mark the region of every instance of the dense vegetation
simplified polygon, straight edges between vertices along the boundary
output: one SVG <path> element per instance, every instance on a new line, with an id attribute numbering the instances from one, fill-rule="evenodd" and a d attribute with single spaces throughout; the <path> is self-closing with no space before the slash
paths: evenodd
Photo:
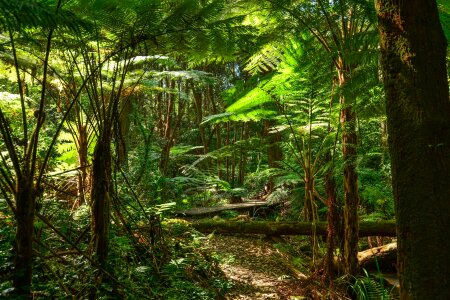
<path id="1" fill-rule="evenodd" d="M 450 104 L 448 94 L 450 67 L 450 6 L 447 1 L 394 1 L 344 0 L 335 1 L 239 0 L 120 0 L 21 0 L 0 2 L 0 297 L 15 299 L 77 298 L 104 299 L 217 299 L 225 295 L 230 285 L 219 268 L 220 253 L 213 253 L 204 247 L 205 236 L 191 227 L 189 222 L 175 218 L 175 211 L 263 198 L 271 207 L 253 216 L 252 221 L 300 221 L 315 225 L 326 220 L 326 235 L 314 232 L 301 242 L 309 245 L 310 278 L 322 278 L 321 285 L 345 292 L 349 283 L 360 297 L 376 297 L 362 288 L 365 277 L 357 258 L 358 251 L 372 245 L 373 240 L 359 239 L 360 222 L 397 220 L 400 289 L 402 299 L 449 299 L 449 267 L 448 252 L 450 176 Z M 238 213 L 226 210 L 219 219 L 233 219 Z"/>

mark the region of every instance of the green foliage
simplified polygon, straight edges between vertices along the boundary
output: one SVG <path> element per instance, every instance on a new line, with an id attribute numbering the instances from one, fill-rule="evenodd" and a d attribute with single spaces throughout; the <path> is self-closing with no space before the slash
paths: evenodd
<path id="1" fill-rule="evenodd" d="M 450 39 L 450 5 L 447 1 L 443 0 L 438 0 L 437 2 L 438 4 L 440 20 L 446 37 L 448 42 Z M 450 45 L 447 46 L 450 47 Z"/>
<path id="2" fill-rule="evenodd" d="M 358 300 L 388 300 L 393 299 L 389 292 L 383 285 L 383 279 L 378 280 L 374 278 L 363 268 L 364 276 L 360 276 L 356 277 L 354 282 L 350 286 L 350 288 Z"/>
<path id="3" fill-rule="evenodd" d="M 191 230 L 187 231 L 182 231 L 183 225 L 176 226 L 172 225 L 171 227 L 176 229 L 179 234 L 172 237 L 171 243 L 173 243 L 176 251 L 171 259 L 169 259 L 162 269 L 162 277 L 167 286 L 161 290 L 161 297 L 165 299 L 215 299 L 224 295 L 231 285 L 226 281 L 218 266 L 218 260 L 208 254 L 203 246 L 206 241 L 207 243 L 207 238 L 197 234 Z"/>
<path id="4" fill-rule="evenodd" d="M 80 25 L 85 28 L 88 27 L 86 22 L 81 22 L 73 12 L 65 9 L 56 8 L 56 1 L 29 0 L 9 1 L 2 0 L 0 3 L 0 28 L 4 31 L 6 31 L 13 28 L 18 30 L 33 27 L 53 28 L 60 27 L 65 27 L 78 33 L 80 29 Z"/>
<path id="5" fill-rule="evenodd" d="M 11 288 L 11 280 L 13 269 L 13 253 L 12 248 L 15 237 L 14 223 L 13 216 L 9 214 L 7 205 L 5 200 L 0 198 L 0 298 L 7 297 L 8 294 Z"/>
<path id="6" fill-rule="evenodd" d="M 275 218 L 298 219 L 304 207 L 305 172 L 309 166 L 315 180 L 315 193 L 324 196 L 323 174 L 333 167 L 341 194 L 343 163 L 339 148 L 339 96 L 352 96 L 358 116 L 359 146 L 359 182 L 363 213 L 362 220 L 387 219 L 393 217 L 393 201 L 390 186 L 389 160 L 379 125 L 384 121 L 384 97 L 379 81 L 376 36 L 373 25 L 373 4 L 368 1 L 344 1 L 318 2 L 277 0 L 271 1 L 220 1 L 167 0 L 159 1 L 115 0 L 88 0 L 62 1 L 62 8 L 56 8 L 58 1 L 0 1 L 0 27 L 3 31 L 0 59 L 1 92 L 0 105 L 16 150 L 22 157 L 24 128 L 18 81 L 11 69 L 15 59 L 8 30 L 16 43 L 19 76 L 23 77 L 24 109 L 30 136 L 37 123 L 32 111 L 38 108 L 41 95 L 47 119 L 39 135 L 35 163 L 39 168 L 53 139 L 57 142 L 44 168 L 43 192 L 39 194 L 37 212 L 45 218 L 35 218 L 35 264 L 32 290 L 41 298 L 89 298 L 93 289 L 100 300 L 115 297 L 126 299 L 219 299 L 230 286 L 218 266 L 218 258 L 210 255 L 204 247 L 207 239 L 190 228 L 184 221 L 167 219 L 173 209 L 217 204 L 234 197 L 261 197 L 268 182 L 273 183 L 274 189 L 267 197 L 268 203 L 286 203 Z M 90 203 L 77 203 L 77 171 L 66 171 L 78 167 L 77 139 L 80 126 L 86 126 L 88 133 L 88 163 L 92 161 L 91 153 L 104 124 L 110 125 L 115 149 L 111 187 L 111 222 L 107 270 L 113 277 L 103 274 L 103 284 L 97 284 L 102 271 L 91 257 L 93 247 L 89 230 L 93 223 Z M 8 296 L 11 286 L 15 217 L 4 199 L 14 198 L 14 186 L 10 153 L 5 152 L 5 140 L 1 138 L 0 212 L 0 297 Z M 337 44 L 330 42 L 334 32 L 341 32 L 339 14 L 354 7 L 351 19 L 367 30 L 340 40 Z M 354 292 L 370 299 L 383 290 L 367 274 L 354 284 Z M 335 66 L 339 54 L 350 67 L 351 81 L 344 87 L 336 87 Z M 54 28 L 47 83 L 41 85 L 47 33 Z M 268 149 L 274 145 L 278 145 L 283 157 L 276 168 L 269 168 Z M 448 5 L 440 0 L 441 19 L 448 37 Z M 163 147 L 171 145 L 167 170 L 160 166 Z M 72 100 L 76 100 L 65 121 L 60 123 Z M 322 34 L 328 48 L 317 42 L 315 34 Z M 322 217 L 326 210 L 325 205 L 317 200 L 317 207 Z M 234 218 L 238 212 L 222 212 L 223 218 Z M 118 162 L 120 146 L 124 146 L 124 162 Z M 278 133 L 281 141 L 271 142 L 270 136 Z M 303 257 L 297 256 L 297 263 L 306 269 Z M 170 141 L 166 140 L 166 130 L 174 133 Z M 324 158 L 327 153 L 332 154 L 332 162 Z M 128 113 L 124 106 L 130 102 L 132 107 Z M 57 124 L 64 125 L 58 134 Z"/>
<path id="7" fill-rule="evenodd" d="M 231 219 L 237 217 L 239 214 L 239 212 L 232 210 L 225 210 L 220 213 L 221 218 L 226 219 Z"/>
<path id="8" fill-rule="evenodd" d="M 360 193 L 363 206 L 368 214 L 375 213 L 375 212 L 384 219 L 391 219 L 394 215 L 394 207 L 391 189 L 383 174 L 380 170 L 368 169 L 359 168 L 360 178 L 359 176 L 360 183 Z"/>

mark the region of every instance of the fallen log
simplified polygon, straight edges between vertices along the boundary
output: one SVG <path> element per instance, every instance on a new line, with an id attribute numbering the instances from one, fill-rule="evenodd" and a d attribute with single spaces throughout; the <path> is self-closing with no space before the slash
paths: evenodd
<path id="1" fill-rule="evenodd" d="M 378 272 L 378 271 L 394 273 L 396 272 L 397 246 L 397 242 L 393 242 L 385 245 L 368 249 L 363 251 L 359 251 L 357 255 L 358 263 L 360 268 L 363 268 L 369 271 L 373 271 Z M 334 264 L 335 270 L 343 271 L 344 267 L 338 257 L 334 257 Z"/>
<path id="2" fill-rule="evenodd" d="M 207 219 L 198 221 L 192 223 L 193 228 L 204 233 L 210 233 L 212 232 L 233 234 L 237 233 L 242 234 L 265 234 L 270 236 L 291 235 L 310 235 L 314 232 L 318 235 L 326 235 L 327 222 L 320 222 L 313 225 L 312 223 L 304 222 L 282 222 L 260 221 L 252 221 L 246 222 L 218 220 Z M 359 237 L 371 236 L 389 236 L 394 237 L 396 236 L 395 225 L 395 221 L 384 221 L 380 222 L 360 222 Z"/>
<path id="3" fill-rule="evenodd" d="M 358 252 L 358 260 L 360 267 L 367 269 L 373 270 L 377 270 L 378 268 L 394 270 L 395 272 L 395 267 L 397 256 L 397 243 L 393 242 L 382 246 L 373 248 Z"/>

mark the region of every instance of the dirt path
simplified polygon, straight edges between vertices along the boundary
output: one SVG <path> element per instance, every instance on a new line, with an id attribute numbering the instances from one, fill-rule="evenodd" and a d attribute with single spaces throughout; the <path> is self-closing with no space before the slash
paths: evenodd
<path id="1" fill-rule="evenodd" d="M 304 299 L 311 299 L 302 295 L 301 284 L 293 275 L 289 270 L 277 250 L 273 247 L 271 242 L 259 237 L 251 237 L 216 235 L 210 240 L 209 245 L 212 250 L 220 254 L 223 259 L 221 267 L 225 274 L 233 284 L 233 286 L 227 295 L 227 299 L 242 299 L 249 300 L 272 299 L 287 299 L 291 300 Z"/>

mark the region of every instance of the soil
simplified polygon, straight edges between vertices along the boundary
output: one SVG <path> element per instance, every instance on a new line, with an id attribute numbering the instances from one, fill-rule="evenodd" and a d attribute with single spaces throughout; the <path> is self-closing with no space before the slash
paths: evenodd
<path id="1" fill-rule="evenodd" d="M 272 242 L 263 236 L 238 236 L 216 235 L 210 239 L 209 246 L 213 252 L 218 253 L 222 259 L 221 268 L 227 277 L 233 284 L 226 296 L 226 299 L 254 300 L 283 299 L 293 300 L 306 299 L 322 299 L 337 298 L 329 294 L 325 288 L 316 286 L 319 285 L 310 279 L 300 279 L 299 273 L 295 274 L 291 267 L 286 262 L 286 257 L 274 247 Z"/>

